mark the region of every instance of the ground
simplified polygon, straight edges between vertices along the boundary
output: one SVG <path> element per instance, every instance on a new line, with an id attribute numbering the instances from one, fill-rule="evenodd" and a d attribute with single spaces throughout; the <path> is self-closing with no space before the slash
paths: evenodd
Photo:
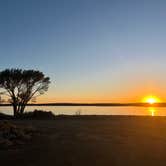
<path id="1" fill-rule="evenodd" d="M 20 145 L 6 148 L 8 149 L 0 149 L 0 164 L 7 166 L 15 165 L 18 166 L 43 166 L 47 165 L 50 166 L 54 165 L 61 166 L 119 166 L 123 165 L 128 166 L 165 166 L 166 156 L 166 117 L 141 117 L 119 116 L 82 116 L 70 117 L 71 116 L 54 119 L 56 120 L 10 120 L 10 122 L 18 126 L 32 126 L 36 129 L 36 133 L 31 139 Z"/>

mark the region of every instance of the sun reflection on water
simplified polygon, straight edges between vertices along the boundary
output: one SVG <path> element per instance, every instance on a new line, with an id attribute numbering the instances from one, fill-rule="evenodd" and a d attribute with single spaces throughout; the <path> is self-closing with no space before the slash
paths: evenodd
<path id="1" fill-rule="evenodd" d="M 152 107 L 151 108 L 150 106 L 149 111 L 151 115 L 151 116 L 155 116 L 156 109 Z"/>

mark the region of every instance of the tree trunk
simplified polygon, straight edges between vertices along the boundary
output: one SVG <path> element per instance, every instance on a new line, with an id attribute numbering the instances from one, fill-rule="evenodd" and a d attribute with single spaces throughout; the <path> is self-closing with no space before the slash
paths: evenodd
<path id="1" fill-rule="evenodd" d="M 17 111 L 17 106 L 18 105 L 14 104 L 13 105 L 14 116 L 16 117 L 18 112 Z"/>
<path id="2" fill-rule="evenodd" d="M 21 106 L 20 113 L 21 114 L 23 114 L 25 109 L 26 104 L 24 104 Z"/>

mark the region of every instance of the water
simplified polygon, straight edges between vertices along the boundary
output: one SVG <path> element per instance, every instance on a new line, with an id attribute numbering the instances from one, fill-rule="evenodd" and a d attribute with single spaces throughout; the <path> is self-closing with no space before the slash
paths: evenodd
<path id="1" fill-rule="evenodd" d="M 66 115 L 74 115 L 78 114 L 85 115 L 139 115 L 159 116 L 166 116 L 166 108 L 162 108 L 160 107 L 156 108 L 150 107 L 149 108 L 145 107 L 104 107 L 86 106 L 47 106 L 27 106 L 26 109 L 27 113 L 28 111 L 32 111 L 35 109 L 48 111 L 52 111 L 55 115 L 65 114 Z M 12 107 L 0 107 L 0 112 L 3 113 L 11 115 L 13 114 Z"/>

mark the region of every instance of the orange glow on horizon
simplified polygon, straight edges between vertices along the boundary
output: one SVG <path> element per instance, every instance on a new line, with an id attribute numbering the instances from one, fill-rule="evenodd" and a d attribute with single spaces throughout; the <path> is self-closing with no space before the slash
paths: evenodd
<path id="1" fill-rule="evenodd" d="M 163 100 L 161 101 L 159 97 L 154 96 L 150 95 L 145 97 L 141 100 L 140 101 L 141 95 L 138 96 L 140 97 L 136 97 L 131 95 L 131 97 L 127 96 L 121 97 L 114 97 L 114 98 L 111 96 L 101 97 L 101 98 L 97 96 L 89 97 L 79 97 L 71 96 L 73 97 L 68 97 L 49 95 L 45 95 L 38 98 L 37 99 L 37 103 L 49 103 L 62 102 L 85 103 L 133 103 L 141 101 L 141 102 L 145 103 L 149 103 L 150 105 L 154 105 L 152 104 L 163 102 Z"/>

